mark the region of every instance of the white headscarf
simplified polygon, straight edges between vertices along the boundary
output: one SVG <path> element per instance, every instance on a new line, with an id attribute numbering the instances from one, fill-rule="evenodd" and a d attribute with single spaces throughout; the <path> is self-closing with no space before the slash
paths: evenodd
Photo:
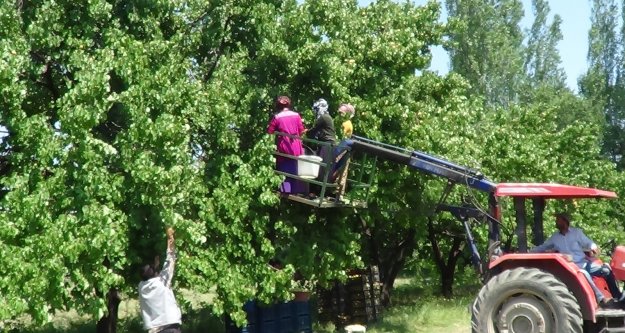
<path id="1" fill-rule="evenodd" d="M 313 110 L 315 113 L 317 119 L 323 115 L 328 113 L 328 104 L 326 100 L 322 98 L 318 100 L 313 104 Z"/>

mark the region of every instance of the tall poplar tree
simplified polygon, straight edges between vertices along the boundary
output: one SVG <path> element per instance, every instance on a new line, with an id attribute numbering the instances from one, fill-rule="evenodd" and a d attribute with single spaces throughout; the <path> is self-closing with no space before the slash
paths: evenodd
<path id="1" fill-rule="evenodd" d="M 529 32 L 527 46 L 525 52 L 525 58 L 524 67 L 528 77 L 528 83 L 530 87 L 536 87 L 542 85 L 547 85 L 558 88 L 565 88 L 566 75 L 561 65 L 561 58 L 557 49 L 557 43 L 562 40 L 562 34 L 560 28 L 563 19 L 558 15 L 553 16 L 553 20 L 549 25 L 548 20 L 550 10 L 548 1 L 544 0 L 532 0 L 532 6 L 534 17 L 534 21 Z"/>
<path id="2" fill-rule="evenodd" d="M 470 83 L 475 94 L 485 97 L 485 102 L 489 105 L 506 106 L 518 100 L 519 88 L 526 79 L 523 70 L 524 61 L 522 44 L 524 37 L 519 24 L 524 14 L 521 0 L 447 0 L 446 5 L 449 13 L 450 29 L 450 45 L 448 49 L 451 60 L 451 70 L 464 76 Z"/>
<path id="3" fill-rule="evenodd" d="M 621 170 L 625 169 L 625 161 L 623 157 L 625 153 L 625 126 L 623 123 L 625 120 L 625 48 L 623 44 L 625 41 L 625 26 L 621 25 L 620 33 L 618 35 L 618 55 L 616 56 L 616 80 L 611 95 L 612 104 L 609 111 L 606 109 L 606 128 L 604 143 L 604 152 L 614 161 L 615 161 Z M 625 17 L 625 2 L 621 2 L 620 6 L 621 12 L 620 23 Z"/>
<path id="4" fill-rule="evenodd" d="M 580 93 L 585 97 L 593 101 L 597 108 L 602 111 L 605 121 L 605 125 L 602 149 L 606 156 L 622 168 L 625 166 L 625 162 L 622 158 L 625 148 L 622 134 L 624 117 L 622 107 L 618 102 L 623 89 L 616 88 L 620 83 L 619 75 L 620 57 L 622 48 L 617 31 L 619 16 L 619 7 L 616 0 L 594 0 L 592 3 L 591 28 L 589 32 L 589 41 L 588 58 L 589 68 L 587 72 L 580 80 Z"/>

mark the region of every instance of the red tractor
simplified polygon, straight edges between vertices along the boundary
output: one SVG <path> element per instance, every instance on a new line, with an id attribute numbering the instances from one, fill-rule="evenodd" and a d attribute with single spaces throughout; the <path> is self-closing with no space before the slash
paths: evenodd
<path id="1" fill-rule="evenodd" d="M 477 333 L 512 333 L 565 332 L 578 333 L 587 332 L 592 333 L 625 332 L 625 311 L 600 309 L 596 301 L 595 295 L 583 274 L 575 264 L 568 261 L 565 255 L 556 253 L 527 253 L 525 206 L 526 199 L 531 199 L 533 203 L 534 219 L 532 227 L 534 236 L 533 244 L 541 244 L 543 240 L 543 212 L 546 199 L 607 198 L 616 198 L 616 193 L 590 188 L 551 184 L 498 184 L 494 193 L 496 197 L 509 196 L 514 198 L 517 222 L 516 234 L 519 242 L 519 253 L 500 254 L 495 250 L 490 250 L 488 267 L 490 278 L 480 291 L 472 306 L 472 332 Z M 611 267 L 617 280 L 621 281 L 625 280 L 625 247 L 617 246 L 614 251 L 611 262 Z M 611 297 L 605 281 L 599 277 L 593 277 L 595 284 L 604 292 L 607 297 Z"/>

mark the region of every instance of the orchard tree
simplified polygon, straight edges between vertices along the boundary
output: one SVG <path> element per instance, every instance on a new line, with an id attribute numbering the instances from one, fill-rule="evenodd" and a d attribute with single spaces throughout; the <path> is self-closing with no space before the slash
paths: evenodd
<path id="1" fill-rule="evenodd" d="M 314 99 L 320 97 L 326 98 L 334 109 L 342 102 L 350 102 L 356 106 L 355 133 L 387 142 L 414 147 L 418 121 L 433 108 L 432 101 L 444 103 L 447 89 L 458 85 L 457 78 L 448 82 L 429 73 L 422 79 L 415 77 L 415 70 L 426 70 L 431 58 L 429 46 L 441 43 L 443 28 L 437 21 L 441 9 L 435 2 L 423 7 L 416 7 L 410 3 L 400 4 L 389 1 L 380 1 L 364 8 L 358 7 L 355 2 L 326 1 L 310 1 L 297 8 L 298 16 L 284 18 L 283 37 L 272 41 L 257 56 L 246 72 L 255 80 L 265 78 L 257 73 L 271 68 L 280 79 L 268 83 L 290 91 L 300 110 L 307 110 Z M 375 193 L 371 211 L 381 210 L 379 215 L 360 214 L 362 224 L 350 222 L 350 215 L 322 216 L 317 219 L 326 225 L 344 226 L 341 233 L 329 235 L 322 232 L 319 238 L 309 236 L 321 232 L 308 229 L 315 226 L 299 225 L 297 230 L 310 230 L 302 235 L 308 242 L 293 242 L 301 245 L 297 251 L 293 250 L 287 258 L 293 263 L 296 256 L 291 253 L 310 253 L 302 247 L 312 246 L 319 256 L 301 255 L 298 270 L 308 277 L 312 277 L 311 267 L 326 267 L 319 259 L 330 253 L 319 246 L 338 236 L 347 244 L 357 241 L 362 227 L 366 236 L 361 242 L 366 248 L 364 260 L 380 266 L 386 298 L 390 295 L 394 280 L 417 244 L 417 230 L 425 227 L 421 220 L 414 220 L 415 207 L 424 204 L 419 186 L 406 186 L 409 200 L 398 198 L 387 189 Z M 419 184 L 423 178 L 413 172 L 402 172 L 399 178 L 391 172 L 380 173 L 378 188 L 391 188 L 400 184 Z M 385 171 L 402 170 L 400 166 L 386 164 L 380 167 Z M 341 248 L 336 242 L 334 256 L 342 251 L 353 252 L 353 247 Z M 423 96 L 431 100 L 420 103 L 407 96 Z M 267 117 L 253 117 L 260 129 Z M 397 207 L 405 207 L 402 213 L 397 213 Z M 306 257 L 318 261 L 303 261 Z M 255 81 L 266 86 L 266 81 Z M 288 221 L 299 221 L 295 216 Z M 310 112 L 304 111 L 304 116 L 310 116 Z"/>
<path id="2" fill-rule="evenodd" d="M 418 260 L 433 263 L 437 269 L 441 293 L 448 296 L 452 294 L 456 264 L 462 255 L 465 244 L 462 226 L 458 221 L 440 214 L 435 210 L 447 184 L 446 179 L 426 175 L 404 166 L 386 163 L 381 166 L 386 172 L 380 176 L 372 200 L 370 212 L 372 233 L 376 236 L 373 240 L 380 250 L 378 256 L 389 283 L 384 292 L 391 292 L 394 279 L 414 250 L 419 249 Z M 399 105 L 386 108 L 382 121 L 388 128 L 383 135 L 382 141 L 402 147 L 426 152 L 452 161 L 458 164 L 479 169 L 479 148 L 474 137 L 480 134 L 483 119 L 482 100 L 471 98 L 468 85 L 459 75 L 454 74 L 441 78 L 431 73 L 425 73 L 405 85 L 405 91 L 388 96 L 387 100 L 395 100 Z M 462 196 L 468 194 L 464 184 L 457 184 L 446 203 L 459 204 Z"/>
<path id="3" fill-rule="evenodd" d="M 275 251 L 264 240 L 267 207 L 272 207 L 278 202 L 271 190 L 275 179 L 266 157 L 271 154 L 271 140 L 259 140 L 242 152 L 238 151 L 239 137 L 226 126 L 243 113 L 232 108 L 235 91 L 228 90 L 240 83 L 241 75 L 229 76 L 241 69 L 246 54 L 235 47 L 217 46 L 213 72 L 199 80 L 192 74 L 205 63 L 193 53 L 193 37 L 201 33 L 202 24 L 213 24 L 226 41 L 232 42 L 249 21 L 236 21 L 237 27 L 212 21 L 228 22 L 248 13 L 228 2 L 207 4 L 167 2 L 134 3 L 97 1 L 84 5 L 68 1 L 42 1 L 1 7 L 3 24 L 2 39 L 2 123 L 9 135 L 3 138 L 2 200 L 0 246 L 5 273 L 0 285 L 4 300 L 0 306 L 0 320 L 8 320 L 27 312 L 38 322 L 46 322 L 53 311 L 74 309 L 103 318 L 98 329 L 113 332 L 120 290 L 133 298 L 139 264 L 150 260 L 164 249 L 163 231 L 166 225 L 178 229 L 180 259 L 178 285 L 200 293 L 215 287 L 218 296 L 212 306 L 215 313 L 231 312 L 240 323 L 244 317 L 239 305 L 255 295 L 264 300 L 288 293 L 290 270 L 276 271 L 266 265 Z M 271 22 L 277 9 L 273 3 L 258 2 L 247 4 L 260 7 Z M 211 18 L 202 22 L 200 12 Z M 209 143 L 201 141 L 212 134 Z"/>

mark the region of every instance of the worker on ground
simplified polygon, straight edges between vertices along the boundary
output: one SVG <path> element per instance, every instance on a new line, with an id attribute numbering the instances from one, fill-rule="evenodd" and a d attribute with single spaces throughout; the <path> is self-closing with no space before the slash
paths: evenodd
<path id="1" fill-rule="evenodd" d="M 613 307 L 621 297 L 621 292 L 617 284 L 613 274 L 608 265 L 604 265 L 599 263 L 591 257 L 586 256 L 585 251 L 590 251 L 593 257 L 599 253 L 599 249 L 597 245 L 585 235 L 581 229 L 569 226 L 571 219 L 569 214 L 565 213 L 556 213 L 556 225 L 558 232 L 554 234 L 541 245 L 535 247 L 529 252 L 546 252 L 553 251 L 567 255 L 569 260 L 576 264 L 587 279 L 595 294 L 597 302 L 603 307 Z M 613 298 L 607 299 L 598 287 L 594 283 L 591 276 L 601 276 L 605 278 Z"/>
<path id="2" fill-rule="evenodd" d="M 141 276 L 142 280 L 139 284 L 140 311 L 144 327 L 149 333 L 181 333 L 181 312 L 177 304 L 175 297 L 171 288 L 171 284 L 174 273 L 176 258 L 174 239 L 174 230 L 170 227 L 167 231 L 167 247 L 166 260 L 162 271 L 158 272 L 156 265 L 146 265 L 141 268 Z"/>

